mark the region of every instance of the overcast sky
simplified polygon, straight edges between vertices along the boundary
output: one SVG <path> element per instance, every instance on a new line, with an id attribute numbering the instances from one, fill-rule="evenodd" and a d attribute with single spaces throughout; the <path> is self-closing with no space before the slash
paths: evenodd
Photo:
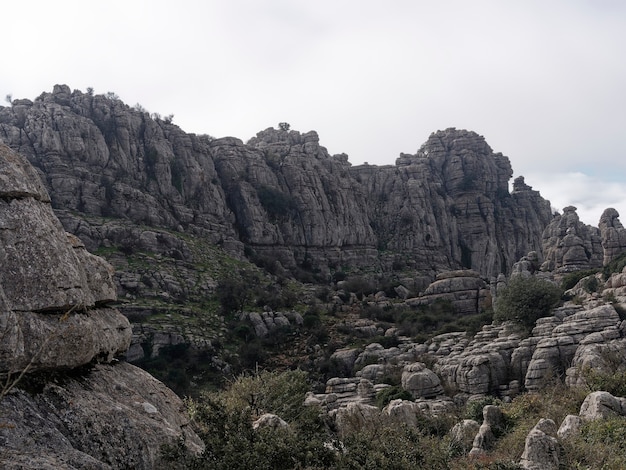
<path id="1" fill-rule="evenodd" d="M 615 207 L 626 221 L 626 2 L 621 0 L 379 0 L 109 0 L 105 2 L 69 0 L 22 0 L 2 3 L 3 44 L 0 95 L 33 99 L 59 82 L 83 91 L 92 86 L 97 93 L 116 92 L 129 106 L 139 103 L 151 112 L 174 115 L 174 122 L 189 132 L 248 139 L 261 130 L 285 121 L 301 132 L 316 130 L 329 153 L 348 153 L 350 163 L 393 164 L 400 152 L 414 153 L 433 131 L 453 127 L 472 130 L 484 136 L 493 149 L 510 157 L 515 175 L 521 175 L 559 210 L 568 205 L 575 205 L 582 220 L 595 226 L 604 208 Z"/>

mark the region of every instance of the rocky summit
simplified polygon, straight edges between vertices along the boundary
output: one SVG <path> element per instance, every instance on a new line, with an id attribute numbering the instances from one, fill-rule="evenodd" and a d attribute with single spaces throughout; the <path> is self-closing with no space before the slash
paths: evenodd
<path id="1" fill-rule="evenodd" d="M 27 158 L 37 168 L 65 227 L 79 236 L 91 251 L 103 245 L 128 243 L 128 228 L 120 229 L 120 221 L 178 231 L 206 238 L 235 254 L 254 253 L 259 257 L 269 256 L 293 272 L 303 268 L 325 276 L 337 270 L 359 268 L 386 272 L 410 268 L 431 278 L 443 270 L 468 268 L 488 277 L 509 272 L 514 263 L 531 250 L 541 251 L 541 234 L 552 218 L 549 203 L 519 177 L 509 192 L 509 182 L 513 172 L 508 158 L 492 150 L 483 137 L 471 131 L 449 129 L 433 133 L 415 154 L 402 154 L 393 166 L 350 165 L 345 154 L 331 155 L 320 143 L 318 133 L 268 128 L 245 143 L 235 138 L 214 139 L 206 135 L 187 134 L 167 119 L 151 116 L 140 107 L 130 107 L 112 95 L 92 95 L 58 84 L 51 93 L 44 93 L 35 100 L 15 100 L 10 107 L 0 108 L 0 139 Z M 107 217 L 107 222 L 97 225 L 87 217 Z"/>

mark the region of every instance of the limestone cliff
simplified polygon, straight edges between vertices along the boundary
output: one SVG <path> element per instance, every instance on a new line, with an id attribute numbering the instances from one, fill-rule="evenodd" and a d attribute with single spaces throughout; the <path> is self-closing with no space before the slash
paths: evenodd
<path id="1" fill-rule="evenodd" d="M 111 266 L 102 259 L 90 254 L 76 237 L 65 232 L 52 210 L 49 197 L 34 169 L 24 158 L 0 143 L 0 380 L 0 467 L 5 468 L 154 468 L 160 460 L 160 447 L 164 444 L 173 444 L 185 435 L 192 449 L 199 450 L 202 442 L 186 428 L 188 420 L 182 411 L 182 402 L 172 391 L 145 372 L 131 365 L 118 363 L 115 358 L 125 352 L 131 341 L 131 327 L 126 317 L 110 305 L 116 298 Z"/>
<path id="2" fill-rule="evenodd" d="M 391 251 L 415 269 L 423 271 L 431 270 L 436 272 L 459 267 L 474 269 L 484 276 L 496 276 L 500 273 L 509 273 L 512 265 L 528 251 L 541 250 L 541 233 L 552 217 L 549 203 L 520 178 L 515 180 L 511 194 L 507 185 L 513 172 L 508 158 L 499 153 L 494 153 L 483 137 L 473 132 L 453 129 L 432 133 L 415 155 L 402 155 L 393 167 L 358 167 L 353 170 L 356 178 L 366 186 L 369 197 L 372 220 L 380 248 Z"/>
<path id="3" fill-rule="evenodd" d="M 508 158 L 492 150 L 482 137 L 472 132 L 450 129 L 432 134 L 415 155 L 402 155 L 394 166 L 351 166 L 345 155 L 331 155 L 320 145 L 317 133 L 269 129 L 259 133 L 246 144 L 235 138 L 214 139 L 185 133 L 168 120 L 152 117 L 141 108 L 131 108 L 112 95 L 91 95 L 58 84 L 51 93 L 44 93 L 35 100 L 15 100 L 10 107 L 0 108 L 0 139 L 29 158 L 38 169 L 66 228 L 80 235 L 89 249 L 121 243 L 124 231 L 111 226 L 112 219 L 199 235 L 241 257 L 245 244 L 247 255 L 268 256 L 290 270 L 303 268 L 322 276 L 346 268 L 366 268 L 373 271 L 412 270 L 430 277 L 446 269 L 471 268 L 486 277 L 509 271 L 514 262 L 531 250 L 541 252 L 541 233 L 551 219 L 549 203 L 518 178 L 510 194 L 508 184 L 512 171 Z M 109 216 L 104 226 L 95 227 L 84 216 Z"/>

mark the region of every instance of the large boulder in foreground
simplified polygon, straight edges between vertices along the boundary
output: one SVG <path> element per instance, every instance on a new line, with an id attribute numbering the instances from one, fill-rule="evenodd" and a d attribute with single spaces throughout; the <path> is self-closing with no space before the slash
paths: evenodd
<path id="1" fill-rule="evenodd" d="M 0 144 L 0 336 L 0 372 L 14 373 L 28 368 L 30 372 L 42 369 L 71 368 L 86 364 L 97 358 L 106 362 L 125 351 L 129 346 L 132 332 L 128 320 L 115 309 L 105 307 L 116 298 L 112 267 L 102 259 L 88 253 L 77 238 L 65 232 L 52 210 L 47 193 L 27 160 Z"/>
<path id="2" fill-rule="evenodd" d="M 0 414 L 2 421 L 0 428 L 0 468 L 7 469 L 40 468 L 69 469 L 79 468 L 100 469 L 132 468 L 137 469 L 168 468 L 161 460 L 161 447 L 165 444 L 175 445 L 182 437 L 191 451 L 201 451 L 202 443 L 189 427 L 189 420 L 182 411 L 183 401 L 163 384 L 144 371 L 125 362 L 114 365 L 100 364 L 75 370 L 71 375 L 58 375 L 55 380 L 43 383 L 31 378 L 22 383 L 23 387 L 7 395 L 0 403 Z"/>
<path id="3" fill-rule="evenodd" d="M 111 266 L 103 260 L 88 253 L 79 239 L 66 233 L 52 211 L 50 200 L 35 171 L 24 158 L 0 143 L 0 468 L 13 469 L 33 468 L 50 469 L 108 469 L 127 468 L 142 469 L 167 468 L 161 461 L 161 450 L 164 445 L 174 445 L 183 440 L 191 452 L 202 450 L 202 443 L 188 426 L 189 422 L 183 410 L 183 402 L 171 390 L 144 371 L 128 364 L 116 362 L 115 357 L 125 352 L 130 344 L 131 330 L 128 320 L 109 304 L 116 299 Z"/>

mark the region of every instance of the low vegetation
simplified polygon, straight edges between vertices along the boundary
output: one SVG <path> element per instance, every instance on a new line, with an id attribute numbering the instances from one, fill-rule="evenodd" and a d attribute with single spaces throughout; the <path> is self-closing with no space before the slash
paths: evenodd
<path id="1" fill-rule="evenodd" d="M 520 395 L 507 404 L 490 397 L 466 405 L 447 415 L 432 417 L 423 414 L 415 427 L 382 421 L 361 426 L 349 433 L 340 436 L 324 413 L 316 406 L 304 407 L 304 398 L 309 386 L 307 374 L 298 370 L 280 373 L 264 372 L 251 376 L 241 376 L 223 391 L 204 395 L 196 400 L 186 400 L 194 427 L 207 446 L 203 455 L 192 457 L 185 453 L 183 443 L 162 450 L 173 468 L 198 469 L 320 469 L 325 468 L 346 469 L 463 469 L 488 470 L 519 469 L 518 462 L 523 451 L 527 434 L 541 418 L 549 418 L 560 424 L 567 414 L 577 414 L 589 388 L 567 388 L 559 382 L 549 385 L 540 393 Z M 562 449 L 560 460 L 562 468 L 626 469 L 626 417 L 616 417 L 584 424 L 579 435 L 559 443 Z M 482 421 L 482 407 L 488 404 L 498 405 L 503 413 L 503 423 L 492 451 L 479 458 L 468 458 L 466 449 L 461 449 L 450 440 L 449 431 L 454 423 L 467 418 Z M 264 413 L 276 414 L 288 422 L 288 428 L 254 430 L 253 422 Z"/>
<path id="2" fill-rule="evenodd" d="M 529 332 L 533 327 L 538 319 L 549 315 L 553 308 L 561 302 L 562 290 L 551 282 L 532 276 L 517 276 L 511 278 L 507 286 L 499 293 L 495 307 L 494 320 L 499 322 L 508 321 L 513 321 L 523 325 Z"/>

